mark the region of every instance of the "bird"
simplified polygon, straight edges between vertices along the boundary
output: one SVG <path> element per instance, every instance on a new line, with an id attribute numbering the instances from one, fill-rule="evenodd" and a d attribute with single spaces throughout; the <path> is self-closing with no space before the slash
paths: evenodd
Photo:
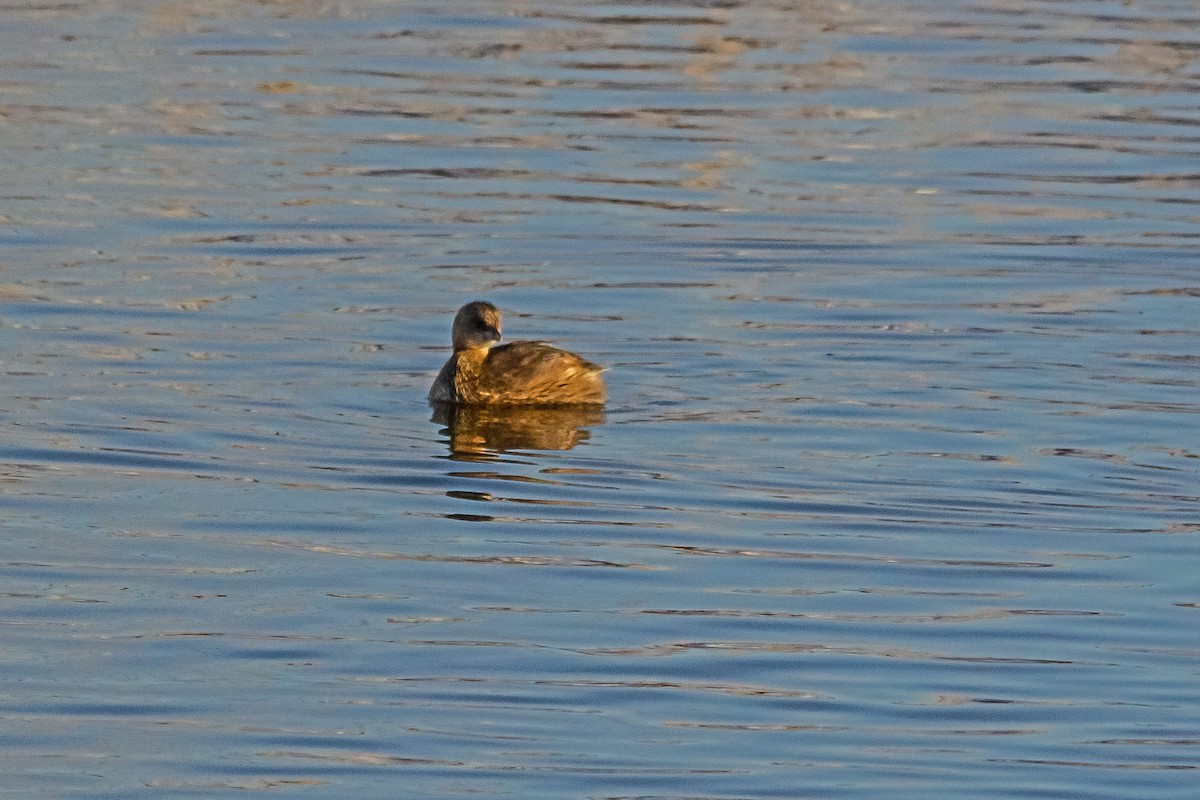
<path id="1" fill-rule="evenodd" d="M 431 404 L 491 405 L 502 406 L 599 405 L 606 401 L 606 389 L 601 374 L 603 368 L 570 352 L 537 341 L 519 341 L 496 346 L 501 339 L 501 313 L 493 303 L 481 300 L 468 303 L 459 309 L 453 321 L 452 340 L 453 352 L 435 379 L 428 396 Z"/>

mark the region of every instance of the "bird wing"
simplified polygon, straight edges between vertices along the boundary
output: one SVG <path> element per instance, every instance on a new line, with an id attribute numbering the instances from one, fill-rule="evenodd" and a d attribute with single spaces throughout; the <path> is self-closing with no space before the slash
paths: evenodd
<path id="1" fill-rule="evenodd" d="M 600 367 L 573 354 L 540 342 L 521 341 L 491 348 L 485 361 L 486 383 L 489 388 L 504 396 L 535 401 L 554 398 L 561 402 L 603 402 L 603 396 L 596 397 Z"/>

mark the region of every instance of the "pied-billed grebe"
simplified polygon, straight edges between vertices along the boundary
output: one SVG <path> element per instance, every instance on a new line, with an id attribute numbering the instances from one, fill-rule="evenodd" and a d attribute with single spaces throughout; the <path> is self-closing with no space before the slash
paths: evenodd
<path id="1" fill-rule="evenodd" d="M 492 346 L 501 339 L 501 314 L 490 302 L 476 301 L 463 306 L 456 314 L 452 330 L 453 353 L 437 377 L 429 393 L 430 403 L 524 405 L 603 404 L 606 398 L 606 390 L 600 374 L 602 368 L 573 354 L 540 342 L 520 341 L 500 346 Z"/>

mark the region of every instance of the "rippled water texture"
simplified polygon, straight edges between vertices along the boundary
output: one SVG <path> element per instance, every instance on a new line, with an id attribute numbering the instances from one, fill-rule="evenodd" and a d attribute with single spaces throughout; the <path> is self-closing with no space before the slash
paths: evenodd
<path id="1" fill-rule="evenodd" d="M 507 2 L 12 0 L 0 4 L 0 332 L 0 756 L 3 797 L 588 798 L 1050 798 L 1194 800 L 1199 778 L 1200 227 L 1200 10 L 1185 0 L 977 2 Z M 453 310 L 479 297 L 504 309 L 508 337 L 548 339 L 609 367 L 606 410 L 433 415 L 424 394 L 447 355 Z"/>

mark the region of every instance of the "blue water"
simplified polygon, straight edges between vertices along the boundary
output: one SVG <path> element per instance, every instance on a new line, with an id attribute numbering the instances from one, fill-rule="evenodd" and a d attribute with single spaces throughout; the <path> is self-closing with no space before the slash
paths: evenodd
<path id="1" fill-rule="evenodd" d="M 685 3 L 442 2 L 113 3 L 11 3 L 0 10 L 0 141 L 8 168 L 0 200 L 0 775 L 0 796 L 74 798 L 193 796 L 629 798 L 1194 798 L 1200 760 L 1197 627 L 1200 514 L 1200 246 L 1197 242 L 1200 14 L 1185 2 Z M 436 422 L 424 394 L 448 353 L 453 310 L 478 297 L 502 307 L 508 337 L 551 340 L 606 366 L 611 399 L 603 413 L 471 414 Z"/>

